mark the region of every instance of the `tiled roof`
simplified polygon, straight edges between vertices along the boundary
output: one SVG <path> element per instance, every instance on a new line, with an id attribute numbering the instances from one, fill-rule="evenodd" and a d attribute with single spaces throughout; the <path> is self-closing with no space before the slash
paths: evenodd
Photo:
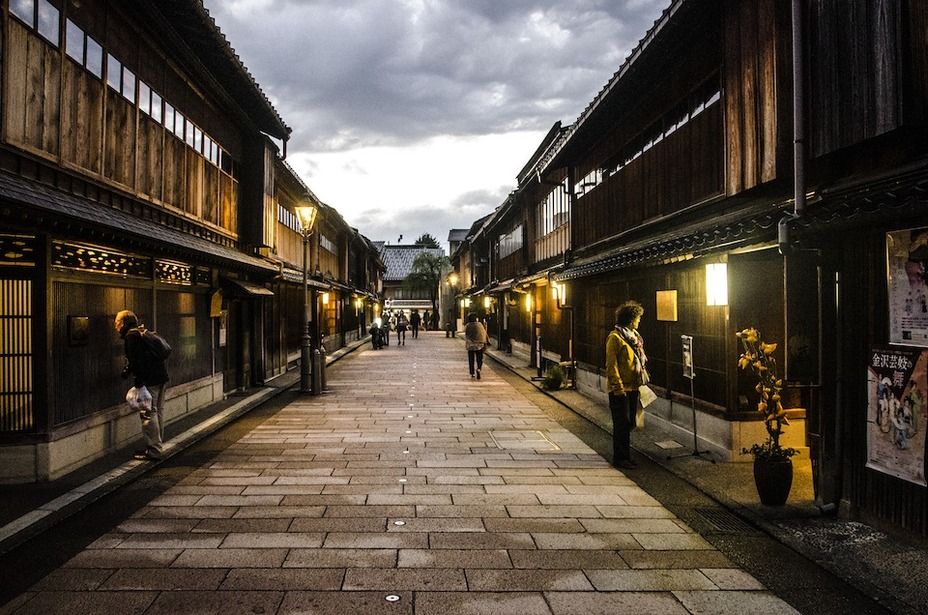
<path id="1" fill-rule="evenodd" d="M 105 206 L 90 200 L 12 175 L 0 173 L 0 197 L 10 202 L 24 205 L 44 216 L 53 218 L 56 223 L 65 224 L 77 222 L 84 228 L 90 228 L 117 238 L 142 244 L 158 250 L 160 255 L 195 255 L 200 258 L 221 264 L 232 269 L 249 269 L 267 273 L 277 272 L 277 267 L 271 263 L 226 246 L 165 226 L 153 221 L 139 218 L 127 212 Z"/>
<path id="2" fill-rule="evenodd" d="M 437 248 L 426 248 L 422 246 L 412 245 L 384 245 L 381 250 L 381 255 L 386 268 L 386 272 L 384 276 L 384 281 L 399 281 L 405 279 L 412 271 L 413 262 L 417 256 L 423 252 L 431 253 L 437 256 L 444 256 L 444 250 Z"/>
<path id="3" fill-rule="evenodd" d="M 449 232 L 448 241 L 453 242 L 458 241 L 458 242 L 466 240 L 467 236 L 469 232 L 469 229 L 451 229 Z"/>

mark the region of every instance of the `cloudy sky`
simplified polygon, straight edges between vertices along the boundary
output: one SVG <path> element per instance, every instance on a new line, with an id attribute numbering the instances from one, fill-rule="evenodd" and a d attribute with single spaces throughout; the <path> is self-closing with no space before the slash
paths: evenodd
<path id="1" fill-rule="evenodd" d="M 569 126 L 607 82 L 671 0 L 203 0 L 206 7 L 244 63 L 292 131 L 287 160 L 316 195 L 371 240 L 410 243 L 424 233 L 431 233 L 446 250 L 449 229 L 469 227 L 473 221 L 495 210 L 516 185 L 516 176 L 556 120 Z"/>

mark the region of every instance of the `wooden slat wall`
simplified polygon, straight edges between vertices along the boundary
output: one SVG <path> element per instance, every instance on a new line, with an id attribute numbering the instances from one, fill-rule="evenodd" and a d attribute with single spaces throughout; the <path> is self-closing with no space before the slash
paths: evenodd
<path id="1" fill-rule="evenodd" d="M 727 308 L 705 305 L 705 272 L 701 261 L 652 269 L 623 271 L 620 275 L 612 274 L 582 280 L 583 292 L 577 292 L 572 299 L 575 309 L 575 355 L 579 361 L 601 371 L 605 366 L 604 345 L 606 336 L 614 325 L 614 309 L 625 300 L 633 299 L 641 302 L 645 310 L 640 327 L 649 361 L 649 370 L 655 385 L 689 395 L 690 382 L 683 376 L 682 353 L 679 337 L 684 334 L 694 337 L 694 357 L 697 376 L 693 384 L 697 398 L 720 409 L 735 409 L 734 396 L 728 385 L 734 374 L 738 354 L 734 336 L 735 325 L 729 322 Z M 736 271 L 730 272 L 730 279 L 741 276 L 756 280 L 754 267 L 761 266 L 767 273 L 764 288 L 772 298 L 782 293 L 782 280 L 776 280 L 776 260 L 778 256 L 775 252 L 752 256 L 750 263 L 735 264 Z M 677 289 L 678 320 L 674 322 L 656 321 L 656 291 Z M 765 316 L 765 320 L 749 319 L 751 323 L 776 336 L 776 319 L 782 332 L 782 314 L 774 311 Z"/>
<path id="2" fill-rule="evenodd" d="M 509 279 L 515 277 L 525 270 L 525 261 L 524 257 L 525 249 L 523 248 L 504 258 L 499 261 L 498 277 L 501 280 Z"/>
<path id="3" fill-rule="evenodd" d="M 722 111 L 720 103 L 716 103 L 579 199 L 573 213 L 574 237 L 577 246 L 586 245 L 634 228 L 648 219 L 672 213 L 721 192 L 724 149 L 721 142 L 722 128 Z"/>
<path id="4" fill-rule="evenodd" d="M 781 125 L 789 126 L 791 110 L 788 104 L 791 87 L 789 77 L 790 57 L 788 51 L 790 35 L 788 14 L 784 15 L 784 3 L 773 0 L 758 0 L 754 2 L 727 0 L 724 9 L 724 69 L 723 80 L 727 160 L 725 183 L 727 194 L 733 195 L 776 178 L 791 153 L 784 149 L 783 129 Z"/>
<path id="5" fill-rule="evenodd" d="M 4 62 L 4 139 L 10 143 L 139 194 L 232 232 L 237 233 L 238 180 L 229 176 L 183 142 L 172 131 L 139 110 L 138 106 L 100 80 L 13 18 L 9 22 L 8 55 Z M 111 37 L 100 30 L 101 19 L 83 24 L 97 40 L 106 40 L 108 52 L 113 53 L 168 102 L 201 124 L 210 124 L 225 140 L 223 147 L 240 157 L 239 136 L 220 113 L 207 104 L 182 78 L 166 69 L 167 63 L 151 60 L 151 56 L 163 57 L 117 20 L 108 22 Z"/>
<path id="6" fill-rule="evenodd" d="M 136 117 L 137 109 L 134 104 L 130 104 L 123 96 L 107 86 L 105 89 L 104 150 L 103 154 L 104 164 L 104 174 L 106 178 L 124 187 L 133 188 L 135 184 L 135 163 L 137 152 L 137 133 Z"/>
<path id="7" fill-rule="evenodd" d="M 902 80 L 899 54 L 902 29 L 902 0 L 872 0 L 848 3 L 841 0 L 814 0 L 810 2 L 809 49 L 816 51 L 808 56 L 809 107 L 812 120 L 809 125 L 810 156 L 817 157 L 850 146 L 899 127 L 901 123 Z M 924 41 L 926 34 L 913 31 L 913 36 Z M 914 53 L 924 56 L 924 47 Z"/>
<path id="8" fill-rule="evenodd" d="M 842 419 L 842 448 L 845 453 L 843 497 L 850 502 L 855 514 L 859 514 L 866 520 L 895 525 L 922 537 L 928 536 L 928 491 L 925 487 L 866 468 L 867 458 L 868 400 L 867 381 L 864 375 L 872 345 L 886 345 L 889 327 L 885 235 L 882 230 L 861 229 L 841 233 L 840 240 L 822 241 L 826 245 L 835 245 L 842 259 L 839 305 L 844 318 L 839 320 L 839 344 L 844 366 L 853 366 L 855 370 L 848 376 L 846 367 L 844 377 L 838 377 Z M 824 412 L 836 412 L 833 408 L 825 407 Z M 915 227 L 920 221 L 913 220 L 908 223 Z"/>
<path id="9" fill-rule="evenodd" d="M 59 51 L 29 31 L 15 20 L 9 19 L 9 56 L 4 60 L 5 72 L 8 76 L 7 91 L 7 103 L 5 107 L 5 127 L 7 139 L 57 156 L 59 147 L 58 127 L 60 111 L 60 95 L 59 76 L 61 64 Z"/>
<path id="10" fill-rule="evenodd" d="M 84 69 L 69 61 L 64 61 L 64 76 L 62 90 L 62 141 L 61 156 L 63 162 L 84 169 L 94 174 L 102 174 L 103 102 L 103 92 L 104 84 Z"/>
<path id="11" fill-rule="evenodd" d="M 928 50 L 928 3 L 918 0 L 910 0 L 907 5 L 909 19 L 905 39 L 908 43 L 903 61 L 903 69 L 908 71 L 905 81 L 912 85 L 907 94 L 904 110 L 904 123 L 909 124 L 925 124 L 928 119 Z"/>

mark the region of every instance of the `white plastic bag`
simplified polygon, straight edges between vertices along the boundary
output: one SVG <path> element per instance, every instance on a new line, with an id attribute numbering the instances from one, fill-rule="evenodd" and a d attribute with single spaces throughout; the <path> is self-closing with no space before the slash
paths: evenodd
<path id="1" fill-rule="evenodd" d="M 639 388 L 639 398 L 642 409 L 646 407 L 655 400 L 657 399 L 657 396 L 650 387 L 643 385 Z"/>
<path id="2" fill-rule="evenodd" d="M 133 387 L 129 389 L 126 396 L 126 400 L 131 408 L 134 410 L 142 410 L 149 411 L 152 407 L 152 396 L 146 386 L 140 387 Z"/>

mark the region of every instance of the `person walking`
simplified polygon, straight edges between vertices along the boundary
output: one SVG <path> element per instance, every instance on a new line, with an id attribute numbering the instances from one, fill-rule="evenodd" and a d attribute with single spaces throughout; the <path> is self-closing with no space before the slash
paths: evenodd
<path id="1" fill-rule="evenodd" d="M 383 345 L 388 347 L 390 343 L 391 317 L 389 312 L 384 312 L 382 316 L 381 330 Z"/>
<path id="2" fill-rule="evenodd" d="M 488 338 L 486 330 L 483 324 L 477 320 L 477 314 L 473 312 L 468 314 L 468 321 L 465 327 L 465 346 L 468 352 L 468 362 L 471 378 L 480 379 L 483 360 L 484 351 L 488 344 Z"/>
<path id="3" fill-rule="evenodd" d="M 397 345 L 405 345 L 406 332 L 409 325 L 409 321 L 404 311 L 400 311 L 396 318 Z"/>
<path id="4" fill-rule="evenodd" d="M 383 342 L 381 328 L 379 323 L 379 319 L 375 319 L 369 329 L 371 336 L 372 349 L 377 350 L 383 348 Z"/>
<path id="5" fill-rule="evenodd" d="M 422 318 L 419 314 L 417 309 L 414 309 L 409 319 L 411 330 L 413 340 L 414 339 L 418 338 L 419 329 L 422 322 Z"/>
<path id="6" fill-rule="evenodd" d="M 446 338 L 451 337 L 456 337 L 456 325 L 455 310 L 452 308 L 448 310 L 448 317 L 446 323 Z"/>
<path id="7" fill-rule="evenodd" d="M 163 404 L 165 385 L 169 379 L 164 360 L 159 359 L 146 350 L 146 344 L 143 339 L 146 329 L 133 311 L 122 310 L 115 317 L 115 329 L 124 341 L 124 349 L 126 360 L 126 366 L 122 373 L 122 378 L 127 379 L 131 375 L 133 379 L 134 387 L 138 389 L 145 387 L 151 395 L 151 401 L 145 400 L 137 405 L 142 423 L 142 431 L 146 446 L 145 450 L 135 452 L 134 457 L 140 460 L 159 460 L 163 458 L 164 425 L 163 420 Z"/>
<path id="8" fill-rule="evenodd" d="M 423 315 L 421 325 L 423 329 L 427 331 L 431 329 L 430 311 L 426 310 Z"/>
<path id="9" fill-rule="evenodd" d="M 609 405 L 613 421 L 613 465 L 618 468 L 633 469 L 638 465 L 631 459 L 630 434 L 639 401 L 639 387 L 647 383 L 646 358 L 641 337 L 637 330 L 644 310 L 637 301 L 626 301 L 615 310 L 615 329 L 608 334 L 606 341 L 606 374 Z"/>

